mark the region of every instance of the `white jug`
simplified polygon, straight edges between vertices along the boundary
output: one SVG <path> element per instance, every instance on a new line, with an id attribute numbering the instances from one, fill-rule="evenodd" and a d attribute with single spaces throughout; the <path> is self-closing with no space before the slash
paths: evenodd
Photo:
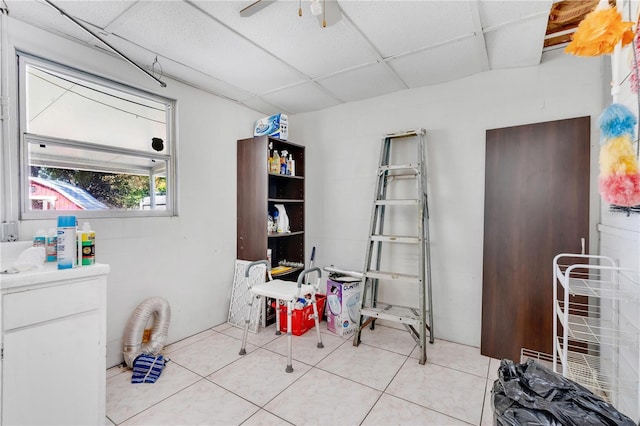
<path id="1" fill-rule="evenodd" d="M 290 232 L 289 219 L 286 212 L 285 208 L 283 204 L 274 204 L 275 208 L 278 210 L 277 227 L 277 233 L 285 233 Z"/>

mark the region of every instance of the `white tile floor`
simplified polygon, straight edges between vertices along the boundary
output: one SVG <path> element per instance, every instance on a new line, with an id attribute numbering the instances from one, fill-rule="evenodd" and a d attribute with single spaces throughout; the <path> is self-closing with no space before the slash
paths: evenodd
<path id="1" fill-rule="evenodd" d="M 375 330 L 363 330 L 361 346 L 354 347 L 350 338 L 344 339 L 326 331 L 326 323 L 320 323 L 324 349 L 317 349 L 315 332 L 311 330 L 299 337 L 293 336 L 293 373 L 285 373 L 286 359 L 286 339 L 284 335 L 276 336 L 274 325 L 255 334 L 249 333 L 246 356 L 238 355 L 243 331 L 225 323 L 166 347 L 163 354 L 170 360 L 156 384 L 130 384 L 131 370 L 115 367 L 107 370 L 107 424 L 140 425 L 462 425 L 493 425 L 489 390 L 497 376 L 498 361 L 480 355 L 479 349 L 439 340 L 427 347 L 427 363 L 419 366 L 417 346 L 407 332 L 378 325 Z"/>

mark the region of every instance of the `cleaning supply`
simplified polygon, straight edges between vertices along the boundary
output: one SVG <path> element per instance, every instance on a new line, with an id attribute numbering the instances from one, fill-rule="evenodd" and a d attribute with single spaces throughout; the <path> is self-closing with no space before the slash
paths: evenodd
<path id="1" fill-rule="evenodd" d="M 84 222 L 81 235 L 81 251 L 82 255 L 81 262 L 82 266 L 95 265 L 95 232 L 91 228 L 89 222 Z"/>
<path id="2" fill-rule="evenodd" d="M 279 173 L 280 167 L 280 157 L 277 150 L 274 150 L 273 160 L 272 165 L 270 172 L 273 173 Z"/>
<path id="3" fill-rule="evenodd" d="M 288 175 L 287 166 L 287 161 L 288 151 L 284 150 L 282 151 L 282 155 L 280 158 L 280 174 L 284 175 Z"/>
<path id="4" fill-rule="evenodd" d="M 57 234 L 55 228 L 50 228 L 46 236 L 45 246 L 46 252 L 46 262 L 53 262 L 57 261 Z"/>
<path id="5" fill-rule="evenodd" d="M 77 263 L 76 253 L 77 249 L 76 238 L 76 225 L 77 221 L 75 216 L 58 216 L 57 237 L 57 259 L 58 269 L 72 269 Z"/>
<path id="6" fill-rule="evenodd" d="M 33 238 L 33 247 L 45 247 L 46 245 L 46 235 L 44 230 L 40 229 L 36 233 Z"/>
<path id="7" fill-rule="evenodd" d="M 289 223 L 289 219 L 286 212 L 285 208 L 283 204 L 276 204 L 274 205 L 278 212 L 277 225 L 277 233 L 285 233 L 290 232 Z"/>
<path id="8" fill-rule="evenodd" d="M 292 154 L 289 154 L 288 164 L 287 166 L 288 174 L 292 176 L 295 176 L 295 161 L 292 156 Z"/>
<path id="9" fill-rule="evenodd" d="M 254 136 L 271 136 L 283 140 L 287 140 L 288 136 L 288 115 L 280 113 L 274 115 L 262 118 L 256 121 L 254 125 Z"/>
<path id="10" fill-rule="evenodd" d="M 76 256 L 75 263 L 74 267 L 81 267 L 82 265 L 82 230 L 77 227 L 79 226 L 76 226 Z"/>

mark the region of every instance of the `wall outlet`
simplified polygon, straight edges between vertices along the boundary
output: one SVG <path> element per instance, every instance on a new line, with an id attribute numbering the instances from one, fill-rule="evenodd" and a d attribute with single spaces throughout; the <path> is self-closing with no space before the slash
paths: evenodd
<path id="1" fill-rule="evenodd" d="M 18 226 L 17 222 L 3 222 L 1 225 L 1 237 L 0 241 L 5 242 L 11 242 L 18 241 L 19 237 L 18 230 Z"/>

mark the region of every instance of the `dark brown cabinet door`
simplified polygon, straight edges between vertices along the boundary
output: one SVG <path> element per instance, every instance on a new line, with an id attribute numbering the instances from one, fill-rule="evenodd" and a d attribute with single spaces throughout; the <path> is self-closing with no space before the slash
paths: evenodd
<path id="1" fill-rule="evenodd" d="M 588 248 L 589 216 L 590 117 L 577 118 L 491 130 L 486 131 L 486 154 L 481 352 L 485 355 L 500 359 L 505 358 L 519 361 L 521 348 L 552 354 L 553 297 L 552 292 L 552 261 L 554 256 L 562 252 L 575 253 L 581 251 L 581 237 Z"/>

